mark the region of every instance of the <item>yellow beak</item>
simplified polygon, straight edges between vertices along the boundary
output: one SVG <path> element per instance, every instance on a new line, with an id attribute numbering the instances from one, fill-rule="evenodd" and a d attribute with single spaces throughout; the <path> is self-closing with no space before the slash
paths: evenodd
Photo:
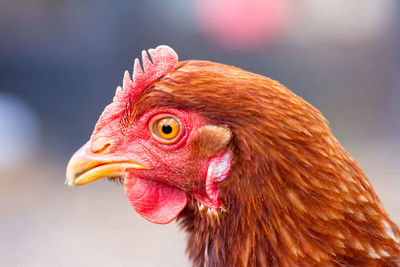
<path id="1" fill-rule="evenodd" d="M 69 186 L 73 186 L 84 185 L 95 181 L 104 178 L 120 177 L 124 177 L 126 169 L 148 169 L 148 168 L 138 163 L 131 161 L 121 161 L 107 160 L 104 155 L 99 154 L 91 152 L 89 141 L 75 153 L 70 160 L 67 167 L 66 174 L 66 182 Z"/>

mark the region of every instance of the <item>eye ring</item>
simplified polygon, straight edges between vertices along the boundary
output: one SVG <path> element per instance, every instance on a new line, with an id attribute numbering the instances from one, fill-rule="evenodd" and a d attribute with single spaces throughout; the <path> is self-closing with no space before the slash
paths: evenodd
<path id="1" fill-rule="evenodd" d="M 150 131 L 152 135 L 158 142 L 166 144 L 171 144 L 177 141 L 178 138 L 181 131 L 180 121 L 174 116 L 169 114 L 162 114 L 157 116 L 156 116 L 150 121 L 149 126 Z"/>

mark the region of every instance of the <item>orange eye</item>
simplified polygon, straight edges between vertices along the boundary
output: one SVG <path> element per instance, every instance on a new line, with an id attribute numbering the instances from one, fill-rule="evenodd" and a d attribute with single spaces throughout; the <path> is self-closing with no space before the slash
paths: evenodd
<path id="1" fill-rule="evenodd" d="M 180 130 L 180 126 L 178 120 L 172 117 L 164 117 L 157 120 L 153 123 L 152 130 L 157 140 L 158 140 L 165 143 L 171 143 L 175 140 L 174 139 L 178 134 Z"/>

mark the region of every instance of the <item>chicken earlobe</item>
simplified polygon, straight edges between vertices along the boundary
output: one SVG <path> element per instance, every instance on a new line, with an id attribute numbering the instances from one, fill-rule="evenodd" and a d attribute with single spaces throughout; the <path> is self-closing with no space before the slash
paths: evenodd
<path id="1" fill-rule="evenodd" d="M 220 207 L 218 183 L 221 182 L 227 178 L 230 172 L 231 168 L 232 155 L 228 148 L 232 135 L 232 134 L 228 127 L 224 126 L 209 125 L 205 125 L 196 130 L 196 131 L 193 135 L 191 142 L 191 154 L 194 157 L 203 158 L 207 160 L 206 172 L 204 177 L 205 181 L 205 188 L 202 190 L 194 190 L 193 194 L 197 201 L 198 201 L 205 206 L 211 209 L 219 209 Z"/>
<path id="2" fill-rule="evenodd" d="M 231 168 L 231 161 L 232 156 L 229 152 L 225 152 L 227 153 L 220 154 L 214 157 L 210 160 L 207 172 L 206 185 L 206 190 L 207 196 L 211 203 L 205 206 L 214 209 L 219 209 L 221 205 L 219 199 L 219 190 L 216 184 L 225 180 L 228 176 L 230 172 Z"/>
<path id="3" fill-rule="evenodd" d="M 200 190 L 193 190 L 194 197 L 199 203 L 212 210 L 216 210 L 221 208 L 221 204 L 219 198 L 219 192 L 218 183 L 224 181 L 229 175 L 231 168 L 232 157 L 230 152 L 222 152 L 224 153 L 219 153 L 208 160 L 207 172 L 205 179 L 205 187 Z"/>

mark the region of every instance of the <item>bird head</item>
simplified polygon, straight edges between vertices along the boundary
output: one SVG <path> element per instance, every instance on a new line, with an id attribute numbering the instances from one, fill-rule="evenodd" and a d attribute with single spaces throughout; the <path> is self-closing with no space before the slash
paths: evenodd
<path id="1" fill-rule="evenodd" d="M 118 87 L 112 103 L 105 108 L 96 125 L 90 140 L 73 155 L 67 167 L 67 184 L 71 186 L 83 185 L 104 178 L 119 179 L 123 180 L 126 195 L 137 212 L 150 222 L 164 224 L 174 220 L 186 205 L 190 196 L 210 208 L 216 209 L 220 208 L 218 184 L 228 176 L 231 168 L 231 154 L 228 147 L 232 132 L 224 125 L 210 124 L 206 118 L 195 112 L 166 105 L 149 106 L 139 112 L 136 105 L 139 100 L 145 98 L 147 89 L 155 84 L 155 82 L 175 69 L 177 62 L 177 54 L 167 45 L 148 50 L 153 62 L 149 60 L 146 50 L 142 52 L 143 71 L 138 60 L 135 59 L 133 81 L 126 71 L 122 88 Z"/>
<path id="2" fill-rule="evenodd" d="M 190 240 L 192 257 L 199 259 L 208 253 L 209 234 L 201 231 L 207 229 L 214 234 L 215 246 L 228 251 L 246 251 L 236 255 L 248 255 L 250 244 L 256 239 L 268 247 L 252 246 L 261 251 L 263 260 L 266 251 L 285 266 L 293 266 L 302 256 L 319 266 L 335 255 L 345 255 L 343 263 L 350 257 L 360 259 L 358 266 L 368 266 L 362 260 L 378 256 L 376 244 L 382 244 L 381 257 L 398 250 L 398 229 L 389 219 L 362 170 L 331 133 L 326 120 L 319 111 L 284 86 L 268 78 L 230 66 L 207 61 L 190 60 L 179 62 L 176 53 L 166 45 L 142 52 L 143 70 L 136 58 L 132 79 L 126 71 L 122 87 L 118 87 L 113 101 L 102 113 L 88 142 L 73 155 L 67 167 L 67 183 L 72 186 L 83 185 L 103 178 L 120 179 L 124 184 L 125 192 L 134 209 L 143 217 L 152 223 L 165 224 L 180 216 L 187 229 L 193 232 Z M 232 243 L 233 235 L 237 243 Z M 370 240 L 376 241 L 372 247 Z M 224 264 L 236 266 L 241 264 Z"/>

